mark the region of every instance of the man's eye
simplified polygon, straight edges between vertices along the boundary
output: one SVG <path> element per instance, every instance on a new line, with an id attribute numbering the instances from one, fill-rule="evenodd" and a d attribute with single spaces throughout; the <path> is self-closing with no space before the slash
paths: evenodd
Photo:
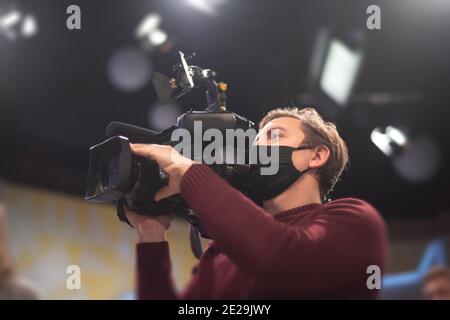
<path id="1" fill-rule="evenodd" d="M 267 139 L 269 139 L 269 140 L 276 137 L 276 136 L 275 132 L 271 131 L 268 131 L 267 134 Z"/>
<path id="2" fill-rule="evenodd" d="M 277 139 L 283 136 L 282 133 L 281 134 L 279 130 L 272 130 L 267 133 L 267 137 L 270 139 Z"/>

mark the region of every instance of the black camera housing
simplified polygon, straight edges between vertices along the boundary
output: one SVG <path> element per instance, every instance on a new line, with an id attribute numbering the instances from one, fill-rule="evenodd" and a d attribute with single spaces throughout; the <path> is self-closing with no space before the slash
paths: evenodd
<path id="1" fill-rule="evenodd" d="M 118 217 L 129 224 L 123 209 L 127 208 L 140 214 L 148 215 L 179 214 L 186 218 L 204 237 L 209 238 L 198 218 L 188 207 L 180 195 L 176 195 L 160 201 L 154 201 L 154 196 L 159 189 L 168 184 L 168 176 L 158 165 L 155 161 L 132 154 L 129 143 L 153 143 L 169 145 L 175 144 L 171 139 L 173 131 L 180 128 L 188 130 L 193 137 L 196 122 L 200 122 L 202 126 L 202 131 L 214 128 L 221 131 L 242 129 L 241 132 L 254 127 L 254 123 L 245 118 L 226 110 L 226 97 L 225 93 L 227 85 L 223 83 L 216 83 L 213 77 L 216 73 L 211 70 L 187 65 L 184 55 L 180 52 L 182 63 L 174 66 L 177 74 L 177 79 L 170 79 L 160 74 L 154 73 L 152 77 L 159 97 L 166 99 L 171 95 L 181 97 L 197 87 L 206 87 L 207 109 L 202 111 L 195 111 L 191 110 L 181 115 L 175 125 L 161 132 L 157 132 L 125 123 L 113 122 L 108 125 L 106 132 L 107 140 L 95 145 L 90 148 L 90 158 L 85 199 L 94 203 L 105 203 L 116 202 Z M 243 191 L 249 171 L 249 165 L 234 163 L 229 163 L 223 158 L 220 163 L 211 164 L 210 168 L 236 188 Z M 202 155 L 194 154 L 190 155 L 193 160 L 201 159 Z M 208 143 L 202 142 L 201 153 Z M 176 94 L 176 88 L 182 89 Z M 227 141 L 223 146 L 225 151 Z"/>

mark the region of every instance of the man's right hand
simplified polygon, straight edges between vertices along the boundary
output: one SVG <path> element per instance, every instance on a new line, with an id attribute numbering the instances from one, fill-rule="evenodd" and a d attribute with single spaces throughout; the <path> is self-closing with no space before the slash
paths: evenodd
<path id="1" fill-rule="evenodd" d="M 166 241 L 166 231 L 170 226 L 173 215 L 152 216 L 144 215 L 140 215 L 130 210 L 125 208 L 126 217 L 136 230 L 138 234 L 138 240 L 140 243 L 145 242 L 161 242 Z"/>

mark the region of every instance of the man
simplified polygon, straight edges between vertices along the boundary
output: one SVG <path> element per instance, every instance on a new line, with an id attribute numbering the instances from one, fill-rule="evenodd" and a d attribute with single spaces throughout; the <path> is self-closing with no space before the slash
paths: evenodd
<path id="1" fill-rule="evenodd" d="M 260 206 L 229 185 L 204 164 L 197 164 L 177 153 L 169 146 L 151 145 L 132 145 L 133 153 L 154 159 L 169 174 L 169 185 L 160 190 L 154 198 L 158 200 L 179 193 L 199 217 L 203 226 L 214 240 L 202 256 L 188 286 L 180 296 L 176 294 L 171 282 L 169 250 L 165 235 L 170 223 L 169 216 L 149 217 L 127 212 L 127 216 L 139 235 L 137 250 L 138 284 L 138 299 L 170 299 L 179 297 L 188 299 L 341 298 L 375 298 L 378 292 L 367 288 L 367 268 L 371 265 L 377 265 L 383 270 L 386 252 L 386 239 L 384 222 L 375 209 L 363 200 L 348 198 L 322 203 L 322 198 L 330 192 L 344 169 L 348 160 L 347 148 L 333 124 L 324 121 L 314 109 L 303 109 L 277 109 L 270 112 L 261 122 L 256 145 L 269 145 L 277 142 L 284 151 L 279 156 L 288 154 L 289 166 L 273 177 L 257 177 L 253 186 L 261 195 L 257 202 Z"/>
<path id="2" fill-rule="evenodd" d="M 422 290 L 424 298 L 430 300 L 450 300 L 450 269 L 442 266 L 438 266 L 431 269 L 424 278 L 422 282 Z"/>

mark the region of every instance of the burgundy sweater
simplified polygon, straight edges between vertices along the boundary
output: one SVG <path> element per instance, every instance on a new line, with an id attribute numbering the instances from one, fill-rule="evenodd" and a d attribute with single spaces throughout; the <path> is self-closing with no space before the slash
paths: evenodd
<path id="1" fill-rule="evenodd" d="M 199 217 L 204 227 L 213 239 L 195 267 L 189 284 L 182 293 L 177 294 L 173 287 L 168 242 L 137 244 L 138 299 L 268 299 L 334 298 L 365 299 L 377 298 L 377 289 L 369 290 L 366 284 L 369 275 L 366 271 L 369 265 L 379 265 L 383 273 L 387 247 L 386 232 L 383 220 L 375 209 L 364 201 L 352 198 L 341 199 L 322 204 L 312 204 L 288 210 L 272 216 L 231 186 L 205 165 L 195 163 L 186 173 L 181 182 L 181 195 Z"/>

